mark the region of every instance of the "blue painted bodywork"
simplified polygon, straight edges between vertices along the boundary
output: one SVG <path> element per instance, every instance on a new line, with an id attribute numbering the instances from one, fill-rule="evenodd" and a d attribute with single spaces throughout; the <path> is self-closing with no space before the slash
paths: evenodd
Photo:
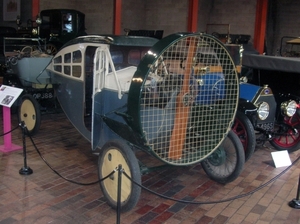
<path id="1" fill-rule="evenodd" d="M 219 100 L 224 99 L 225 95 L 225 82 L 223 73 L 207 73 L 203 75 L 201 75 L 201 79 L 196 79 L 197 81 L 197 90 L 196 103 L 199 104 L 210 104 L 214 103 Z"/>
<path id="2" fill-rule="evenodd" d="M 260 86 L 252 85 L 254 84 L 244 83 L 240 83 L 240 98 L 246 99 L 247 100 L 252 101 L 253 99 L 257 94 L 261 88 Z"/>

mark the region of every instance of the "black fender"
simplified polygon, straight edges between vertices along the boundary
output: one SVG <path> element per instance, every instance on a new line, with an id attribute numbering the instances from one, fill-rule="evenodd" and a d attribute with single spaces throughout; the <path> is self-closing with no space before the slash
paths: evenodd
<path id="1" fill-rule="evenodd" d="M 250 120 L 252 124 L 254 124 L 256 123 L 257 107 L 251 102 L 245 99 L 241 98 L 240 98 L 238 102 L 238 105 L 237 110 L 245 114 Z"/>
<path id="2" fill-rule="evenodd" d="M 238 106 L 237 111 L 238 109 L 241 113 L 242 112 L 247 115 L 256 114 L 257 112 L 257 107 L 251 102 L 245 99 L 241 98 L 240 98 L 238 102 Z"/>

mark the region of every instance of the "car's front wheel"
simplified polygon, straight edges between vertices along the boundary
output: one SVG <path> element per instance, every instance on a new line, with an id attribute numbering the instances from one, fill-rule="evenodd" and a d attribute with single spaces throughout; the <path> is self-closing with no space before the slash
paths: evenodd
<path id="1" fill-rule="evenodd" d="M 275 128 L 276 129 L 276 133 L 274 138 L 270 141 L 270 144 L 277 150 L 286 150 L 290 153 L 295 151 L 299 149 L 300 147 L 300 114 L 299 116 L 300 111 L 298 111 L 291 117 L 285 117 L 284 120 L 283 124 L 277 124 Z"/>
<path id="2" fill-rule="evenodd" d="M 243 146 L 245 154 L 245 161 L 247 161 L 253 154 L 255 150 L 256 144 L 256 138 L 254 128 L 251 122 L 247 116 L 243 113 L 239 111 L 237 111 L 233 127 L 232 125 L 232 130 L 236 133 L 240 140 Z"/>
<path id="3" fill-rule="evenodd" d="M 100 180 L 106 177 L 120 165 L 121 165 L 124 172 L 136 183 L 141 184 L 141 177 L 140 168 L 137 160 L 132 150 L 126 142 L 119 140 L 110 140 L 102 147 L 99 155 L 98 164 L 98 172 Z M 121 183 L 121 197 L 120 199 L 121 211 L 124 212 L 131 210 L 136 204 L 138 202 L 141 191 L 141 188 L 130 180 L 126 176 L 122 174 L 121 180 L 119 184 L 118 178 L 119 172 L 123 172 L 119 170 L 120 171 L 116 172 L 100 182 L 101 189 L 108 203 L 112 208 L 117 209 L 118 201 L 118 187 Z"/>

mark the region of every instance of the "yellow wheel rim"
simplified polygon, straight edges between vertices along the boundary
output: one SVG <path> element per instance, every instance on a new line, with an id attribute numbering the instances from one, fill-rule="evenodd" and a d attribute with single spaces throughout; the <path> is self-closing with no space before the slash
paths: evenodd
<path id="1" fill-rule="evenodd" d="M 104 156 L 102 165 L 101 170 L 102 177 L 106 177 L 108 175 L 115 169 L 120 165 L 122 165 L 122 169 L 126 172 L 127 175 L 131 177 L 131 174 L 129 166 L 124 157 L 120 151 L 116 149 L 111 149 L 106 152 Z M 103 181 L 103 184 L 108 194 L 112 199 L 112 200 L 117 201 L 118 176 L 118 172 L 116 172 L 108 178 Z M 122 202 L 126 201 L 129 197 L 131 193 L 132 186 L 131 182 L 127 177 L 123 176 L 122 175 L 121 188 L 121 202 Z"/>
<path id="2" fill-rule="evenodd" d="M 20 113 L 20 120 L 25 122 L 25 124 L 28 130 L 30 131 L 34 129 L 36 122 L 36 111 L 34 106 L 30 100 L 26 99 L 25 99 L 22 104 L 21 106 Z"/>

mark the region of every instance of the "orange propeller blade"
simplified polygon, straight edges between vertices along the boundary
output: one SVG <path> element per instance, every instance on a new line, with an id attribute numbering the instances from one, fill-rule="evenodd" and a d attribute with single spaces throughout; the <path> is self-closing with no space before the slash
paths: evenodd
<path id="1" fill-rule="evenodd" d="M 190 106 L 187 102 L 185 105 L 184 100 L 186 102 L 185 95 L 189 94 L 189 86 L 192 69 L 193 60 L 196 50 L 197 44 L 195 39 L 191 39 L 189 42 L 189 45 L 187 57 L 185 69 L 183 81 L 183 85 L 181 91 L 178 95 L 176 101 L 176 112 L 175 117 L 174 126 L 170 140 L 170 144 L 168 158 L 177 160 L 181 158 L 184 146 L 189 115 L 190 110 Z"/>

